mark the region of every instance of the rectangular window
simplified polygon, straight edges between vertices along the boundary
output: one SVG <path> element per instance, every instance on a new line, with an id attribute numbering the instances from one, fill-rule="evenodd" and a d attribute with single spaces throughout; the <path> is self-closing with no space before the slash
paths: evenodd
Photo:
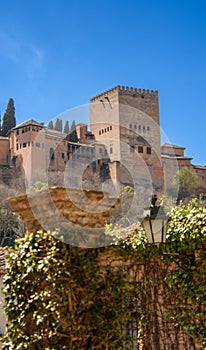
<path id="1" fill-rule="evenodd" d="M 147 154 L 149 154 L 150 156 L 151 152 L 151 147 L 147 147 Z"/>
<path id="2" fill-rule="evenodd" d="M 62 159 L 66 158 L 65 157 L 65 154 L 63 152 L 62 154 Z"/>
<path id="3" fill-rule="evenodd" d="M 113 152 L 113 148 L 111 146 L 110 148 L 110 154 L 114 153 Z"/>
<path id="4" fill-rule="evenodd" d="M 99 153 L 102 153 L 102 148 L 99 148 Z"/>
<path id="5" fill-rule="evenodd" d="M 16 135 L 19 135 L 19 130 L 16 130 Z"/>
<path id="6" fill-rule="evenodd" d="M 32 146 L 34 146 L 34 142 L 32 140 Z"/>
<path id="7" fill-rule="evenodd" d="M 30 146 L 30 141 L 28 141 L 28 146 Z"/>
<path id="8" fill-rule="evenodd" d="M 134 153 L 134 146 L 131 146 L 130 148 L 130 152 L 133 153 Z"/>
<path id="9" fill-rule="evenodd" d="M 101 130 L 99 130 L 99 135 L 101 135 Z"/>
<path id="10" fill-rule="evenodd" d="M 27 144 L 25 141 L 23 144 L 23 148 L 26 148 Z"/>
<path id="11" fill-rule="evenodd" d="M 36 147 L 40 148 L 40 143 L 38 142 L 36 142 Z"/>
<path id="12" fill-rule="evenodd" d="M 22 144 L 20 142 L 20 150 L 22 148 Z"/>
<path id="13" fill-rule="evenodd" d="M 19 146 L 20 145 L 16 144 L 16 150 L 18 150 Z"/>
<path id="14" fill-rule="evenodd" d="M 112 126 L 110 126 L 110 130 L 112 130 Z"/>
<path id="15" fill-rule="evenodd" d="M 143 146 L 138 146 L 138 153 L 143 153 Z"/>
<path id="16" fill-rule="evenodd" d="M 109 127 L 107 127 L 107 131 L 109 132 Z"/>

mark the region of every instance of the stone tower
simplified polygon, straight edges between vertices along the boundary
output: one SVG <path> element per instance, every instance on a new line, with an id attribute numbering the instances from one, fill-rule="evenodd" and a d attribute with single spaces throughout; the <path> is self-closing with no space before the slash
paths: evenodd
<path id="1" fill-rule="evenodd" d="M 157 91 L 133 88 L 121 86 L 117 86 L 90 99 L 90 112 L 91 130 L 96 139 L 104 143 L 111 160 L 111 169 L 113 174 L 113 178 L 123 184 L 128 184 L 136 182 L 143 187 L 148 187 L 148 182 L 152 183 L 153 192 L 162 191 L 163 181 L 163 175 L 161 163 L 160 131 L 158 93 Z"/>

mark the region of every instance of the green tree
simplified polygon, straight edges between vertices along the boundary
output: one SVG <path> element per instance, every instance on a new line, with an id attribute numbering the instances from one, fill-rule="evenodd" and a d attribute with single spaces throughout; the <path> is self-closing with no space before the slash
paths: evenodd
<path id="1" fill-rule="evenodd" d="M 14 103 L 13 99 L 11 97 L 8 102 L 8 104 L 5 112 L 3 117 L 2 124 L 2 135 L 5 136 L 7 135 L 8 131 L 12 129 L 12 128 L 16 126 L 15 110 Z"/>
<path id="2" fill-rule="evenodd" d="M 0 246 L 13 246 L 16 238 L 23 236 L 25 233 L 25 226 L 24 224 L 18 215 L 11 210 L 7 203 L 3 200 L 1 200 L 0 203 Z"/>
<path id="3" fill-rule="evenodd" d="M 69 132 L 69 123 L 67 120 L 64 126 L 64 133 L 68 134 Z"/>
<path id="4" fill-rule="evenodd" d="M 73 121 L 71 125 L 70 131 L 66 138 L 68 141 L 72 142 L 76 142 L 76 143 L 78 142 L 78 138 L 77 134 L 75 121 Z"/>
<path id="5" fill-rule="evenodd" d="M 48 129 L 54 129 L 53 121 L 51 120 L 48 124 Z"/>
<path id="6" fill-rule="evenodd" d="M 60 132 L 62 132 L 62 120 L 58 118 L 57 118 L 55 122 L 55 124 L 54 129 Z"/>
<path id="7" fill-rule="evenodd" d="M 12 252 L 8 257 L 8 266 L 4 280 L 5 286 L 5 295 L 6 311 L 8 318 L 8 325 L 3 348 L 11 350 L 22 349 L 54 349 L 58 350 L 67 349 L 77 350 L 82 349 L 123 349 L 127 350 L 131 349 L 129 336 L 122 331 L 122 325 L 132 318 L 131 311 L 127 306 L 131 295 L 131 287 L 125 280 L 127 274 L 124 267 L 115 268 L 107 267 L 103 271 L 99 264 L 97 249 L 80 249 L 67 245 L 56 239 L 49 233 L 38 232 L 34 234 L 28 234 L 22 239 L 18 241 Z"/>
<path id="8" fill-rule="evenodd" d="M 172 190 L 176 188 L 177 190 L 179 187 L 178 197 L 178 201 L 182 199 L 184 199 L 196 193 L 197 187 L 197 182 L 198 178 L 196 174 L 187 168 L 186 167 L 182 167 L 174 177 L 172 184 Z"/>

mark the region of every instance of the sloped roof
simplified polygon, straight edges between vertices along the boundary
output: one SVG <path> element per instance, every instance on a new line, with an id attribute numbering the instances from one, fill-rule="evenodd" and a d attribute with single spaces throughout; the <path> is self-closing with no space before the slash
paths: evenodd
<path id="1" fill-rule="evenodd" d="M 161 147 L 176 148 L 181 149 L 185 149 L 185 147 L 180 146 L 167 143 L 165 143 L 161 145 Z"/>
<path id="2" fill-rule="evenodd" d="M 28 120 L 18 125 L 11 129 L 14 130 L 18 128 L 31 125 L 36 126 L 43 127 L 43 123 L 40 123 L 32 119 Z"/>

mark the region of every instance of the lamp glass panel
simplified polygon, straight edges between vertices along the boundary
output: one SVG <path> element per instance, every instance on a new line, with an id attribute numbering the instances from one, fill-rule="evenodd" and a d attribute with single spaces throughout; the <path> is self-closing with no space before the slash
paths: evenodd
<path id="1" fill-rule="evenodd" d="M 148 243 L 150 243 L 150 244 L 154 243 L 153 241 L 151 229 L 150 223 L 150 219 L 149 218 L 145 218 L 143 222 L 142 221 L 143 227 L 144 229 L 146 234 Z"/>
<path id="2" fill-rule="evenodd" d="M 155 219 L 151 220 L 152 224 L 152 229 L 154 237 L 154 243 L 158 244 L 159 243 L 164 243 L 166 239 L 166 233 L 165 235 L 166 229 L 166 222 L 161 218 L 156 217 Z M 162 229 L 164 229 L 164 233 L 162 238 Z"/>

